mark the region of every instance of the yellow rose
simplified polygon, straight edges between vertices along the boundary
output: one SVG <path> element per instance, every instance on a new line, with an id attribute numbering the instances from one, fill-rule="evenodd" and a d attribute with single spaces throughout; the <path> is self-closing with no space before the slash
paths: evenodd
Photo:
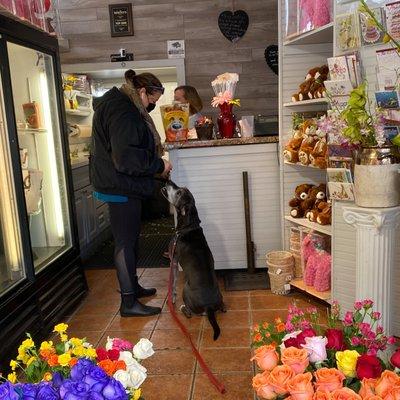
<path id="1" fill-rule="evenodd" d="M 65 353 L 58 356 L 58 363 L 62 366 L 68 366 L 71 359 L 71 355 L 69 353 Z"/>
<path id="2" fill-rule="evenodd" d="M 13 372 L 14 370 L 15 372 L 15 368 L 16 369 L 18 365 L 17 361 L 13 360 L 10 361 L 10 366 Z"/>
<path id="3" fill-rule="evenodd" d="M 60 334 L 60 335 L 65 333 L 66 332 L 68 328 L 68 324 L 62 323 L 58 324 L 54 327 L 53 333 L 54 332 L 56 332 Z"/>
<path id="4" fill-rule="evenodd" d="M 76 347 L 81 346 L 82 346 L 83 342 L 81 339 L 73 337 L 69 341 L 72 345 Z"/>
<path id="5" fill-rule="evenodd" d="M 355 377 L 356 375 L 356 366 L 357 360 L 360 355 L 357 351 L 353 350 L 344 350 L 346 351 L 342 351 L 336 352 L 337 368 L 347 377 Z"/>
<path id="6" fill-rule="evenodd" d="M 16 384 L 17 379 L 16 372 L 11 372 L 13 373 L 8 374 L 7 378 L 10 382 L 14 384 L 15 382 Z"/>
<path id="7" fill-rule="evenodd" d="M 136 389 L 133 394 L 132 400 L 139 400 L 141 396 L 141 389 L 139 388 L 140 389 Z"/>
<path id="8" fill-rule="evenodd" d="M 83 357 L 85 355 L 85 351 L 86 349 L 82 346 L 79 346 L 75 347 L 72 351 L 75 356 L 79 357 Z"/>
<path id="9" fill-rule="evenodd" d="M 53 342 L 51 341 L 45 341 L 41 343 L 40 349 L 41 351 L 44 350 L 52 350 L 53 348 Z"/>
<path id="10" fill-rule="evenodd" d="M 89 348 L 87 349 L 86 350 L 86 357 L 91 358 L 93 359 L 97 357 L 97 354 L 95 349 L 93 348 Z"/>
<path id="11" fill-rule="evenodd" d="M 30 357 L 26 363 L 27 367 L 28 366 L 33 362 L 36 361 L 36 357 L 32 356 L 33 357 Z"/>
<path id="12" fill-rule="evenodd" d="M 43 381 L 44 381 L 48 382 L 52 380 L 52 374 L 50 372 L 46 372 L 43 377 Z"/>
<path id="13" fill-rule="evenodd" d="M 32 339 L 31 338 L 27 338 L 29 339 L 25 339 L 22 343 L 21 346 L 26 349 L 29 349 L 34 347 L 35 345 Z"/>

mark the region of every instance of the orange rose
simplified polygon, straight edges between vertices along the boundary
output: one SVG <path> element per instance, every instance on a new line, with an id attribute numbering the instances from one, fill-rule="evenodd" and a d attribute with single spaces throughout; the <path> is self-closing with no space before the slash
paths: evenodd
<path id="1" fill-rule="evenodd" d="M 391 389 L 400 384 L 400 379 L 398 375 L 392 371 L 386 370 L 382 373 L 382 374 L 380 378 L 377 380 L 375 388 L 375 393 L 380 396 L 385 397 L 386 395 Z"/>
<path id="2" fill-rule="evenodd" d="M 394 387 L 385 392 L 384 400 L 400 400 L 400 388 L 399 384 L 396 384 Z"/>
<path id="3" fill-rule="evenodd" d="M 269 382 L 274 388 L 275 393 L 279 395 L 283 395 L 288 392 L 287 388 L 287 384 L 289 380 L 295 376 L 295 373 L 291 367 L 287 365 L 277 365 L 270 373 L 269 378 Z"/>
<path id="4" fill-rule="evenodd" d="M 254 358 L 251 358 L 251 361 L 256 361 L 259 368 L 263 370 L 271 370 L 277 366 L 279 360 L 279 356 L 275 349 L 275 346 L 269 345 L 261 346 L 255 350 Z"/>
<path id="5" fill-rule="evenodd" d="M 331 400 L 331 396 L 330 392 L 322 391 L 323 390 L 318 390 L 314 393 L 313 400 Z"/>
<path id="6" fill-rule="evenodd" d="M 114 367 L 114 363 L 113 361 L 109 359 L 106 359 L 99 362 L 98 365 L 100 367 L 105 371 L 107 375 L 111 376 L 113 375 L 115 371 Z"/>
<path id="7" fill-rule="evenodd" d="M 284 323 L 278 323 L 276 326 L 276 328 L 277 332 L 282 333 L 280 332 L 284 332 L 286 328 Z"/>
<path id="8" fill-rule="evenodd" d="M 127 369 L 125 361 L 121 360 L 117 360 L 119 361 L 114 361 L 114 371 L 121 370 L 125 370 Z"/>
<path id="9" fill-rule="evenodd" d="M 370 396 L 365 398 L 365 400 L 383 400 L 382 397 L 381 397 L 377 395 L 372 395 Z"/>
<path id="10" fill-rule="evenodd" d="M 371 396 L 375 395 L 375 386 L 377 382 L 377 379 L 371 378 L 364 378 L 361 382 L 361 387 L 359 391 L 359 395 L 364 399 Z"/>
<path id="11" fill-rule="evenodd" d="M 287 386 L 288 392 L 290 393 L 292 400 L 312 400 L 314 394 L 314 390 L 313 386 L 311 382 L 313 378 L 311 372 L 306 373 L 297 375 L 288 381 Z"/>
<path id="12" fill-rule="evenodd" d="M 309 364 L 308 353 L 306 349 L 299 349 L 295 347 L 289 347 L 282 350 L 281 357 L 282 364 L 290 366 L 296 374 L 303 373 Z"/>
<path id="13" fill-rule="evenodd" d="M 260 342 L 262 339 L 262 337 L 260 333 L 256 333 L 253 338 L 253 341 L 256 342 Z"/>
<path id="14" fill-rule="evenodd" d="M 337 389 L 343 387 L 343 381 L 345 378 L 344 374 L 340 371 L 334 368 L 322 368 L 315 371 L 314 375 L 316 379 L 315 385 L 317 391 L 323 391 L 332 392 Z"/>
<path id="15" fill-rule="evenodd" d="M 54 353 L 55 355 L 55 351 L 53 350 L 47 349 L 43 349 L 42 351 L 41 349 L 39 353 L 40 355 L 44 360 L 48 360 Z"/>
<path id="16" fill-rule="evenodd" d="M 331 396 L 331 400 L 362 400 L 361 396 L 352 390 L 346 387 L 344 387 L 334 391 Z"/>
<path id="17" fill-rule="evenodd" d="M 73 359 L 72 357 L 69 363 L 69 365 L 72 369 L 73 366 L 77 364 L 78 360 L 78 359 L 74 357 Z"/>
<path id="18" fill-rule="evenodd" d="M 269 378 L 270 374 L 269 371 L 265 371 L 261 374 L 257 374 L 257 375 L 253 377 L 252 383 L 253 387 L 256 392 L 257 396 L 264 399 L 271 400 L 275 399 L 277 395 L 274 391 L 274 388 L 270 385 Z"/>
<path id="19" fill-rule="evenodd" d="M 47 361 L 50 367 L 53 367 L 59 365 L 58 360 L 58 355 L 56 354 L 52 354 L 54 355 L 51 355 L 49 359 Z"/>

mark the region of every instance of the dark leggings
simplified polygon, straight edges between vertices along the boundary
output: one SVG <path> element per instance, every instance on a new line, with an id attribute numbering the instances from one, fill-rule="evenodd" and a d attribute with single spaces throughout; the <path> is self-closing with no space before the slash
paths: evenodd
<path id="1" fill-rule="evenodd" d="M 137 289 L 137 279 L 136 270 L 138 255 L 138 244 L 140 232 L 141 218 L 141 211 L 142 205 L 140 199 L 129 199 L 128 202 L 120 203 L 108 203 L 109 207 L 111 227 L 115 243 L 114 260 L 121 291 L 123 293 L 130 293 L 135 294 Z"/>

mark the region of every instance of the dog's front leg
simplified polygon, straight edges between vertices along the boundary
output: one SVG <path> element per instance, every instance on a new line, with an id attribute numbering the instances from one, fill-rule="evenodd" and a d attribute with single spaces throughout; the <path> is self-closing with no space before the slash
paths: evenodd
<path id="1" fill-rule="evenodd" d="M 177 293 L 177 284 L 179 268 L 178 267 L 179 263 L 175 268 L 174 266 L 173 275 L 173 280 L 172 297 L 172 301 L 174 305 L 176 303 Z"/>

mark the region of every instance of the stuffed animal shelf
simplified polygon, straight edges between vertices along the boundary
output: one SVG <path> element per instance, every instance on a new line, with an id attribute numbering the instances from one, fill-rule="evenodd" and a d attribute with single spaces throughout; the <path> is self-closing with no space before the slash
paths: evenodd
<path id="1" fill-rule="evenodd" d="M 326 97 L 326 90 L 324 84 L 324 82 L 328 79 L 329 69 L 327 65 L 325 65 L 318 67 L 314 67 L 309 70 L 306 76 L 304 81 L 300 84 L 298 92 L 294 93 L 291 98 L 292 102 L 296 102 L 301 101 L 321 98 Z"/>
<path id="2" fill-rule="evenodd" d="M 310 211 L 312 206 L 314 202 L 309 198 L 309 192 L 313 186 L 309 184 L 301 184 L 296 187 L 294 197 L 289 201 L 289 205 L 291 208 L 290 215 L 294 218 L 304 218 L 309 210 Z"/>

